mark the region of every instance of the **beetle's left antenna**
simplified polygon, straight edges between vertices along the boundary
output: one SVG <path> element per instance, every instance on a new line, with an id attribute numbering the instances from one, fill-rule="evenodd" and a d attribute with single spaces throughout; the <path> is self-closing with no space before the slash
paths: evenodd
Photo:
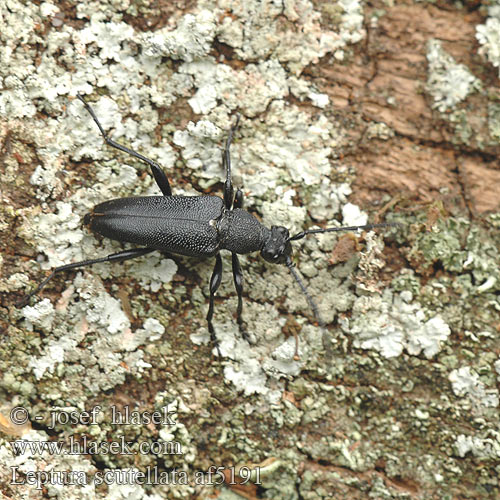
<path id="1" fill-rule="evenodd" d="M 303 292 L 319 326 L 321 327 L 323 333 L 322 336 L 322 341 L 328 358 L 332 358 L 332 351 L 331 344 L 325 324 L 321 318 L 316 304 L 310 295 L 300 276 L 294 268 L 290 255 L 287 255 L 286 260 L 286 265 Z M 331 232 L 345 231 L 368 230 L 382 227 L 401 226 L 401 223 L 390 223 L 370 224 L 358 226 L 337 227 L 322 229 L 312 229 L 303 231 L 298 233 L 293 236 L 289 237 L 287 241 L 293 241 L 301 239 L 310 234 L 317 234 Z M 294 358 L 298 360 L 298 344 L 297 342 Z"/>

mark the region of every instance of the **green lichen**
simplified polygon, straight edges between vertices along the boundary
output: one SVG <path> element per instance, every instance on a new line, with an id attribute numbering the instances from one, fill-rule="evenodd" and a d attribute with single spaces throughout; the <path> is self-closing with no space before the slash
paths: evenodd
<path id="1" fill-rule="evenodd" d="M 427 91 L 432 95 L 434 100 L 433 107 L 437 109 L 442 113 L 453 108 L 470 94 L 481 89 L 481 84 L 479 80 L 473 76 L 467 68 L 461 64 L 457 64 L 453 58 L 445 52 L 439 40 L 429 40 L 428 45 L 427 58 L 429 65 L 429 71 L 427 85 Z"/>

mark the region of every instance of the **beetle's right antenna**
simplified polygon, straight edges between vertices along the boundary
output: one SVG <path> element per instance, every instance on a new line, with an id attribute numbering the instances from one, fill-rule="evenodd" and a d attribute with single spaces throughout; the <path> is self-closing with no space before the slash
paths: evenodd
<path id="1" fill-rule="evenodd" d="M 316 234 L 330 232 L 346 231 L 367 230 L 383 227 L 400 226 L 402 225 L 400 223 L 392 222 L 387 223 L 371 224 L 356 226 L 339 227 L 335 227 L 323 229 L 313 229 L 302 231 L 293 236 L 289 237 L 287 241 L 293 241 L 301 239 L 310 234 Z"/>

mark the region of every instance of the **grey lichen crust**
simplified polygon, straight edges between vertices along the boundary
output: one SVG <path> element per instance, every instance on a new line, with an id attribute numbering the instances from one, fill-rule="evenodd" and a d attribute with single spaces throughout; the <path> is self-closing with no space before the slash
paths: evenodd
<path id="1" fill-rule="evenodd" d="M 96 265 L 92 269 L 65 274 L 26 307 L 1 311 L 8 327 L 0 351 L 0 490 L 10 497 L 27 495 L 34 487 L 22 481 L 33 471 L 79 470 L 92 482 L 62 487 L 52 480 L 42 486 L 54 498 L 206 498 L 222 487 L 205 478 L 196 484 L 195 473 L 214 467 L 248 465 L 259 476 L 268 498 L 329 498 L 336 485 L 365 491 L 374 498 L 407 498 L 407 493 L 376 476 L 368 487 L 362 475 L 384 466 L 388 477 L 409 477 L 439 494 L 469 470 L 462 460 L 473 456 L 487 469 L 500 455 L 498 419 L 500 360 L 493 352 L 495 314 L 499 311 L 498 216 L 489 217 L 490 232 L 463 218 L 451 218 L 426 232 L 424 216 L 398 218 L 407 229 L 390 228 L 384 234 L 406 248 L 406 258 L 421 270 L 438 264 L 445 272 L 423 284 L 412 270 L 402 270 L 386 289 L 378 277 L 384 265 L 384 236 L 369 233 L 359 254 L 334 267 L 327 262 L 339 238 L 333 234 L 310 236 L 294 245 L 295 261 L 327 327 L 336 356 L 327 359 L 323 350 L 323 332 L 286 266 L 270 266 L 254 255 L 241 258 L 245 279 L 244 317 L 251 342 L 243 339 L 234 318 L 236 302 L 228 256 L 214 319 L 222 360 L 210 360 L 205 320 L 212 263 L 150 255 L 119 265 Z M 163 166 L 175 194 L 196 195 L 193 185 L 205 190 L 224 179 L 220 154 L 235 113 L 243 115 L 232 148 L 233 182 L 245 192 L 245 208 L 259 216 L 265 225 L 285 225 L 292 234 L 319 223 L 351 225 L 367 223 L 367 214 L 348 201 L 353 177 L 352 166 L 338 158 L 338 151 L 349 143 L 341 125 L 332 121 L 329 98 L 301 73 L 325 56 L 337 61 L 345 60 L 350 46 L 364 39 L 363 2 L 340 0 L 322 9 L 332 21 L 329 29 L 321 24 L 322 15 L 310 0 L 272 1 L 199 1 L 187 12 L 177 12 L 162 29 L 145 33 L 129 20 L 151 15 L 156 2 L 79 2 L 71 19 L 58 2 L 24 3 L 12 0 L 1 8 L 0 95 L 1 138 L 13 144 L 0 176 L 8 194 L 2 211 L 16 232 L 7 241 L 22 241 L 14 273 L 8 272 L 0 290 L 19 297 L 36 285 L 44 269 L 120 251 L 120 243 L 97 239 L 81 227 L 82 216 L 99 202 L 117 197 L 159 194 L 147 167 L 107 147 L 75 94 L 85 94 L 111 137 L 154 159 Z M 428 91 L 438 112 L 449 111 L 480 86 L 475 78 L 430 41 Z M 85 435 L 97 442 L 131 441 L 133 453 L 72 454 L 26 451 L 15 454 L 9 440 L 51 441 L 55 435 L 62 442 Z M 99 485 L 91 479 L 105 470 L 153 470 L 184 471 L 190 481 L 178 478 L 167 485 L 150 483 Z M 113 425 L 108 417 L 116 405 L 159 412 L 168 405 L 174 423 Z M 51 413 L 77 415 L 99 404 L 103 408 L 93 425 L 64 420 L 49 431 Z M 10 410 L 17 406 L 27 408 L 32 417 L 41 416 L 33 430 L 7 422 Z M 488 23 L 477 31 L 489 60 L 495 65 L 495 38 Z M 142 443 L 178 443 L 182 453 L 143 452 Z M 437 379 L 431 401 L 413 389 L 433 376 Z M 468 84 L 456 90 L 450 82 L 457 75 Z M 411 437 L 417 444 L 413 450 L 399 447 Z M 296 330 L 299 334 L 299 359 L 294 359 Z M 449 427 L 441 431 L 441 415 L 450 417 Z M 487 473 L 480 480 L 486 490 L 492 479 Z M 229 488 L 218 498 L 232 498 Z M 431 435 L 436 446 L 424 446 Z M 21 483 L 14 486 L 12 469 Z"/>

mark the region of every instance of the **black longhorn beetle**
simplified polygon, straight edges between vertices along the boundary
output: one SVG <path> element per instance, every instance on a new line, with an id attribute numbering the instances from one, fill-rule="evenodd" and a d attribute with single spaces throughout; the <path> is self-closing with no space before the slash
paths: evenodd
<path id="1" fill-rule="evenodd" d="M 239 114 L 229 131 L 222 157 L 222 161 L 226 174 L 223 197 L 207 195 L 191 196 L 174 196 L 165 173 L 156 162 L 116 142 L 108 137 L 93 110 L 81 95 L 76 95 L 93 119 L 107 144 L 147 163 L 163 196 L 132 197 L 110 200 L 99 204 L 89 213 L 84 216 L 84 223 L 93 231 L 105 237 L 119 241 L 141 245 L 141 247 L 124 250 L 104 257 L 86 260 L 57 267 L 33 290 L 17 303 L 18 308 L 26 305 L 31 297 L 38 294 L 57 273 L 104 262 L 120 262 L 131 259 L 156 251 L 196 257 L 215 257 L 215 264 L 210 281 L 210 295 L 208 312 L 206 317 L 211 340 L 221 357 L 212 321 L 214 309 L 214 297 L 221 283 L 222 269 L 221 250 L 229 250 L 232 255 L 232 271 L 238 299 L 237 320 L 241 333 L 248 340 L 242 318 L 243 276 L 237 255 L 260 251 L 263 258 L 270 263 L 285 264 L 304 294 L 320 327 L 324 329 L 325 325 L 319 315 L 317 307 L 293 265 L 291 256 L 292 252 L 291 242 L 301 239 L 310 234 L 343 231 L 351 231 L 396 225 L 392 223 L 370 224 L 358 226 L 304 230 L 290 237 L 287 227 L 279 226 L 265 227 L 251 214 L 243 209 L 243 192 L 239 189 L 234 193 L 231 177 L 230 148 L 233 136 L 239 122 Z"/>

